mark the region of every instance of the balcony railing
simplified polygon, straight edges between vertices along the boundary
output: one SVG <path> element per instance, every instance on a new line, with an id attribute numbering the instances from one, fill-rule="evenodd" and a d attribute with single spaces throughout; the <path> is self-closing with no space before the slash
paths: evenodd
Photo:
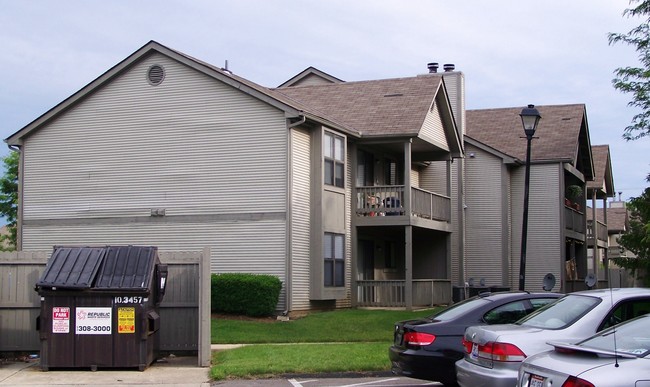
<path id="1" fill-rule="evenodd" d="M 603 223 L 597 220 L 596 227 L 596 236 L 598 240 L 603 241 L 608 241 L 608 235 L 607 226 Z M 593 220 L 587 220 L 587 239 L 594 239 L 594 225 Z"/>
<path id="2" fill-rule="evenodd" d="M 608 249 L 608 258 L 627 258 L 628 256 L 627 251 L 621 246 L 616 245 L 618 246 L 609 246 Z"/>
<path id="3" fill-rule="evenodd" d="M 405 187 L 402 185 L 391 185 L 389 186 L 368 186 L 356 187 L 356 214 L 360 216 L 396 216 L 410 214 L 410 215 L 432 220 L 447 221 L 451 220 L 451 205 L 449 197 L 437 194 L 413 187 L 411 189 L 411 209 L 404 208 L 404 201 Z"/>
<path id="4" fill-rule="evenodd" d="M 357 305 L 364 307 L 406 307 L 405 292 L 406 280 L 357 280 Z M 414 279 L 412 282 L 413 306 L 431 306 L 451 303 L 452 296 L 451 281 L 442 279 Z"/>
<path id="5" fill-rule="evenodd" d="M 585 234 L 585 217 L 583 213 L 571 207 L 565 206 L 564 212 L 565 216 L 565 228 L 568 230 L 574 231 L 578 233 Z"/>
<path id="6" fill-rule="evenodd" d="M 445 196 L 426 191 L 419 188 L 411 187 L 412 215 L 428 219 L 444 221 L 449 221 L 451 218 L 451 211 L 450 198 Z"/>

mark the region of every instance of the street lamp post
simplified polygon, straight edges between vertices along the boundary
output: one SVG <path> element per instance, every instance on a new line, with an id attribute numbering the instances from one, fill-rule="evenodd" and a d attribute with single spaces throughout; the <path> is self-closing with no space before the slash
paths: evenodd
<path id="1" fill-rule="evenodd" d="M 519 281 L 519 291 L 525 290 L 525 277 L 526 255 L 527 242 L 528 220 L 529 195 L 530 175 L 531 143 L 541 116 L 535 106 L 531 104 L 523 108 L 520 114 L 527 141 L 524 192 L 524 204 L 522 225 L 521 246 L 520 268 Z"/>

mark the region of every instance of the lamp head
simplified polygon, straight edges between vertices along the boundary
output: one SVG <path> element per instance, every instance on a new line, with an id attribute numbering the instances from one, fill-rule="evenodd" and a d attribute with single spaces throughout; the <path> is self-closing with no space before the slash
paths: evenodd
<path id="1" fill-rule="evenodd" d="M 536 130 L 538 123 L 541 118 L 541 116 L 535 106 L 530 104 L 525 108 L 523 108 L 520 114 L 524 131 L 527 137 L 532 137 Z"/>

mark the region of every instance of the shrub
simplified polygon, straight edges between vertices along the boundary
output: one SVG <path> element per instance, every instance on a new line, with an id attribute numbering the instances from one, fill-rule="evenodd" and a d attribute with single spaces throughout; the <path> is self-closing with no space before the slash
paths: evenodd
<path id="1" fill-rule="evenodd" d="M 239 314 L 253 317 L 257 317 L 273 315 L 278 302 L 282 284 L 280 280 L 276 276 L 270 275 L 265 275 L 241 273 L 225 273 L 221 274 L 212 274 L 211 283 L 211 312 L 222 313 Z"/>

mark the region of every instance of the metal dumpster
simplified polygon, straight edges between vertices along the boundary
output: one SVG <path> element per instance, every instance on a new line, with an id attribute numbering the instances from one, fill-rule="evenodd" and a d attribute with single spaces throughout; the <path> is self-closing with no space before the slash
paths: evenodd
<path id="1" fill-rule="evenodd" d="M 40 315 L 37 322 L 41 343 L 40 366 L 44 370 L 51 368 L 89 368 L 93 370 L 100 368 L 138 368 L 141 372 L 154 361 L 158 351 L 159 305 L 164 295 L 167 276 L 167 267 L 160 264 L 157 248 L 149 246 L 64 247 L 56 246 L 36 287 L 41 299 Z"/>

